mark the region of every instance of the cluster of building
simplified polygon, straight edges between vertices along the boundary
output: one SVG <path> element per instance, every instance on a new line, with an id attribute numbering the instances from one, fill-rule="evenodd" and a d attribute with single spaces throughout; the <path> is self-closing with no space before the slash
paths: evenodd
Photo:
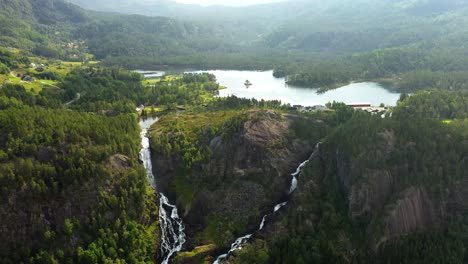
<path id="1" fill-rule="evenodd" d="M 79 45 L 73 42 L 69 42 L 65 44 L 65 48 L 72 50 L 73 49 L 78 49 L 79 47 Z"/>
<path id="2" fill-rule="evenodd" d="M 36 71 L 41 71 L 48 66 L 44 65 L 46 64 L 42 64 L 30 63 L 29 67 L 38 70 Z"/>
<path id="3" fill-rule="evenodd" d="M 373 114 L 377 114 L 381 115 L 386 113 L 389 109 L 388 107 L 382 106 L 373 106 L 370 104 L 350 104 L 347 106 L 357 109 Z M 296 105 L 294 105 L 289 108 L 290 111 L 295 111 L 303 113 L 311 112 L 316 111 L 329 111 L 331 110 L 327 107 L 322 105 L 308 106 Z"/>
<path id="4" fill-rule="evenodd" d="M 290 111 L 297 111 L 303 113 L 317 111 L 326 111 L 330 110 L 325 106 L 321 105 L 310 106 L 294 105 L 289 108 Z"/>
<path id="5" fill-rule="evenodd" d="M 352 105 L 347 105 L 349 106 L 355 108 L 353 109 L 358 109 L 364 111 L 368 113 L 381 115 L 386 113 L 389 109 L 388 107 L 382 106 L 373 106 L 370 104 L 350 104 Z"/>
<path id="6" fill-rule="evenodd" d="M 24 75 L 21 77 L 21 81 L 28 82 L 33 82 L 36 80 L 32 77 L 27 75 Z"/>
<path id="7" fill-rule="evenodd" d="M 25 74 L 23 75 L 19 73 L 15 75 L 17 76 L 15 77 L 20 78 L 21 81 L 26 82 L 34 82 L 35 80 L 34 78 L 30 76 Z"/>

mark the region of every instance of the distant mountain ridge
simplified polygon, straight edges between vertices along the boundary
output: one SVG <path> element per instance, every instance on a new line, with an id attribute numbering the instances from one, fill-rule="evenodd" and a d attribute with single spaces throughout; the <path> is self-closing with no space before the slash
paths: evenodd
<path id="1" fill-rule="evenodd" d="M 435 32 L 432 28 L 428 30 L 427 25 L 438 27 L 441 22 L 447 24 L 461 19 L 460 12 L 466 8 L 468 1 L 462 0 L 448 0 L 444 1 L 430 0 L 358 0 L 354 1 L 344 0 L 316 1 L 293 0 L 282 2 L 244 7 L 231 7 L 221 6 L 205 7 L 181 4 L 169 0 L 141 1 L 129 0 L 105 1 L 75 0 L 67 0 L 86 7 L 98 10 L 126 13 L 132 13 L 153 16 L 165 16 L 188 21 L 199 21 L 220 26 L 227 32 L 242 32 L 247 38 L 270 48 L 288 50 L 298 50 L 314 52 L 355 52 L 368 51 L 372 49 L 407 45 L 422 41 L 431 41 L 442 32 Z M 451 15 L 458 17 L 449 22 L 446 17 Z M 443 30 L 446 35 L 448 30 Z"/>
<path id="2" fill-rule="evenodd" d="M 59 46 L 71 41 L 79 41 L 85 43 L 82 49 L 111 64 L 130 68 L 172 65 L 187 67 L 212 68 L 220 65 L 231 68 L 247 67 L 272 69 L 288 55 L 290 61 L 305 61 L 307 56 L 343 56 L 381 49 L 401 47 L 416 47 L 433 48 L 439 46 L 457 48 L 465 39 L 465 29 L 468 24 L 467 0 L 450 0 L 442 2 L 431 0 L 350 0 L 310 1 L 298 0 L 245 7 L 202 6 L 181 4 L 168 0 L 138 2 L 134 0 L 101 1 L 81 0 L 45 0 L 41 1 L 23 0 L 0 0 L 3 9 L 0 13 L 0 45 L 16 47 L 30 51 L 47 50 L 40 54 L 62 54 Z M 99 12 L 86 10 L 68 2 L 90 8 L 112 12 Z M 116 12 L 137 13 L 141 15 L 120 14 Z"/>

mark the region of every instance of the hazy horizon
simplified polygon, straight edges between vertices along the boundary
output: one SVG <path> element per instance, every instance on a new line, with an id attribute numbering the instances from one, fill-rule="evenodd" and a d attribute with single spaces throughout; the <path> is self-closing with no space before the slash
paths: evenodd
<path id="1" fill-rule="evenodd" d="M 204 6 L 218 5 L 233 6 L 246 6 L 253 5 L 271 3 L 288 1 L 286 0 L 173 0 L 179 3 L 188 4 L 196 4 Z"/>

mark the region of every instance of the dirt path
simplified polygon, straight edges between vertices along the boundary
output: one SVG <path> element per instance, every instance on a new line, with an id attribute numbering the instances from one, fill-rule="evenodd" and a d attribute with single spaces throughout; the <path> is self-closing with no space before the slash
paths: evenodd
<path id="1" fill-rule="evenodd" d="M 50 86 L 57 89 L 61 89 L 61 88 L 55 85 L 44 82 L 39 82 L 44 85 Z"/>
<path id="2" fill-rule="evenodd" d="M 64 104 L 66 106 L 70 105 L 81 98 L 81 94 L 79 93 L 77 93 L 75 98 L 72 100 Z"/>

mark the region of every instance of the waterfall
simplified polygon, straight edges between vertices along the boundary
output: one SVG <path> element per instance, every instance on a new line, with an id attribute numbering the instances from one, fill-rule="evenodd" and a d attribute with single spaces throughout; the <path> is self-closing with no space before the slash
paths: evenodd
<path id="1" fill-rule="evenodd" d="M 181 251 L 184 243 L 186 242 L 185 227 L 178 213 L 177 206 L 170 204 L 169 200 L 163 193 L 159 193 L 160 197 L 159 216 L 161 232 L 161 254 L 163 257 L 162 264 L 168 264 L 172 256 Z M 141 136 L 142 141 L 141 145 L 140 158 L 146 170 L 147 176 L 151 185 L 155 190 L 156 186 L 155 179 L 153 174 L 151 156 L 150 145 L 148 135 L 148 128 L 154 123 L 158 121 L 158 118 L 151 118 L 139 121 L 142 129 Z"/>
<path id="2" fill-rule="evenodd" d="M 217 258 L 213 264 L 219 264 L 224 262 L 234 251 L 242 249 L 244 245 L 246 245 L 254 235 L 257 232 L 263 229 L 266 223 L 267 218 L 271 215 L 275 213 L 288 204 L 288 200 L 278 204 L 274 206 L 273 211 L 263 216 L 259 229 L 255 232 L 239 238 L 232 244 L 230 250 L 226 253 L 219 256 Z M 292 179 L 290 188 L 289 195 L 290 195 L 297 189 L 298 177 L 302 171 L 302 170 L 306 165 L 309 161 L 309 159 L 300 164 L 297 168 L 295 172 L 291 174 Z M 320 143 L 318 143 L 315 147 L 314 151 L 311 157 L 317 154 L 319 149 Z"/>

